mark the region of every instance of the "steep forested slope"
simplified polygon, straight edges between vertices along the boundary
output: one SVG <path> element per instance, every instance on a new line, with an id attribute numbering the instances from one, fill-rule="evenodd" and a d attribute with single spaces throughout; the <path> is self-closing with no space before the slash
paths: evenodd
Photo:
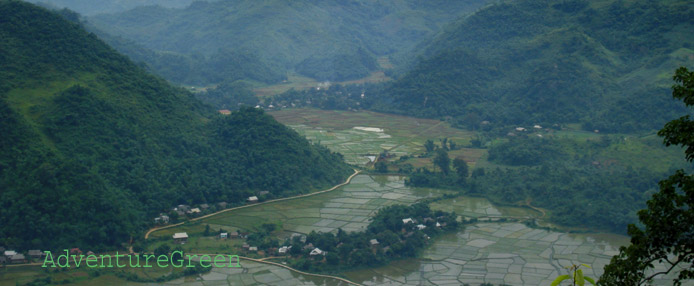
<path id="1" fill-rule="evenodd" d="M 21 248 L 37 247 L 53 249 L 72 247 L 106 248 L 125 242 L 143 228 L 153 215 L 176 204 L 225 201 L 236 203 L 261 190 L 267 190 L 277 197 L 334 184 L 344 179 L 350 172 L 340 156 L 307 141 L 260 110 L 245 109 L 223 117 L 201 104 L 188 93 L 148 74 L 76 24 L 46 10 L 21 1 L 3 0 L 0 6 L 0 113 L 0 244 Z"/>
<path id="2" fill-rule="evenodd" d="M 415 64 L 412 70 L 386 89 L 373 109 L 431 117 L 453 116 L 458 124 L 477 129 L 480 122 L 486 120 L 498 125 L 533 124 L 551 125 L 556 123 L 581 122 L 586 129 L 624 132 L 660 128 L 665 121 L 685 111 L 669 97 L 670 74 L 677 66 L 694 64 L 694 40 L 690 34 L 694 27 L 694 6 L 688 1 L 621 1 L 545 0 L 541 1 L 519 0 L 491 5 L 449 26 L 427 46 L 421 49 L 424 59 Z"/>
<path id="3" fill-rule="evenodd" d="M 58 9 L 67 8 L 84 15 L 91 15 L 103 13 L 115 13 L 125 11 L 139 6 L 152 5 L 158 5 L 171 8 L 179 7 L 185 7 L 196 0 L 27 0 L 28 2 L 45 5 L 46 4 Z"/>
<path id="4" fill-rule="evenodd" d="M 244 55 L 254 62 L 264 63 L 283 75 L 290 70 L 321 80 L 342 80 L 363 77 L 377 68 L 376 57 L 401 53 L 410 49 L 439 30 L 442 25 L 465 13 L 473 11 L 487 1 L 483 0 L 451 1 L 420 1 L 406 0 L 384 1 L 363 1 L 359 0 L 343 1 L 313 1 L 309 0 L 291 1 L 226 0 L 215 2 L 196 2 L 185 9 L 169 9 L 153 6 L 137 8 L 126 12 L 110 15 L 100 15 L 88 18 L 88 22 L 97 29 L 116 36 L 121 36 L 157 53 L 186 58 L 194 64 L 218 62 L 219 66 L 205 65 L 205 70 L 213 71 L 230 66 L 224 62 L 228 54 Z M 219 79 L 211 75 L 201 78 L 191 77 L 175 78 L 187 83 L 218 83 Z M 156 70 L 164 69 L 161 58 L 156 55 L 139 59 L 148 63 Z M 275 75 L 264 78 L 254 77 L 249 79 L 267 82 L 279 81 Z"/>

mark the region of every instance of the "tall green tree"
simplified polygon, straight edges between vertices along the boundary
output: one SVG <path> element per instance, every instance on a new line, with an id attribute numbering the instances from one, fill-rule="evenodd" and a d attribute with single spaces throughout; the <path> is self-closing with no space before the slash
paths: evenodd
<path id="1" fill-rule="evenodd" d="M 628 233 L 631 237 L 631 245 L 620 248 L 620 253 L 611 260 L 599 282 L 600 285 L 641 285 L 647 283 L 657 276 L 669 273 L 678 268 L 682 269 L 673 281 L 674 285 L 681 285 L 681 280 L 694 278 L 694 178 L 681 170 L 677 170 L 673 175 L 659 183 L 660 189 L 647 203 L 647 208 L 638 212 L 639 219 L 643 227 L 638 227 L 632 224 L 628 228 Z M 694 121 L 687 115 L 668 123 L 657 134 L 663 137 L 665 146 L 676 145 L 684 147 L 686 159 L 690 162 L 694 159 Z M 682 66 L 676 72 L 673 78 L 676 83 L 673 87 L 673 97 L 683 101 L 688 108 L 694 105 L 694 72 L 690 72 Z M 662 271 L 655 271 L 653 265 L 657 263 L 662 263 L 666 268 Z"/>
<path id="2" fill-rule="evenodd" d="M 432 152 L 435 148 L 436 147 L 433 141 L 431 140 L 427 140 L 424 145 L 425 148 L 427 153 Z"/>
<path id="3" fill-rule="evenodd" d="M 441 172 L 442 172 L 447 175 L 450 171 L 450 165 L 451 161 L 448 155 L 448 153 L 445 149 L 441 148 L 442 149 L 437 149 L 436 155 L 433 161 L 434 164 L 440 168 Z"/>
<path id="4" fill-rule="evenodd" d="M 455 158 L 453 161 L 453 165 L 455 169 L 458 176 L 458 178 L 459 182 L 464 183 L 469 173 L 469 169 L 467 163 L 461 158 Z"/>

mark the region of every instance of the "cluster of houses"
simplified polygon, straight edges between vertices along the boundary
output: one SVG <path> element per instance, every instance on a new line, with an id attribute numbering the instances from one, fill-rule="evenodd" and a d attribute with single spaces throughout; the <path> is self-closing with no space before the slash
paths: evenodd
<path id="1" fill-rule="evenodd" d="M 177 214 L 179 218 L 183 218 L 187 216 L 196 216 L 200 214 L 209 210 L 212 210 L 211 205 L 204 203 L 206 204 L 201 204 L 196 207 L 192 207 L 188 205 L 181 204 L 171 209 L 171 212 Z M 170 223 L 171 219 L 169 215 L 165 213 L 160 213 L 159 216 L 154 218 L 154 223 L 160 225 L 164 225 Z M 219 202 L 215 205 L 217 210 L 226 209 L 229 203 L 223 202 Z"/>
<path id="2" fill-rule="evenodd" d="M 223 232 L 218 235 L 219 239 L 229 239 L 244 238 L 249 234 L 247 233 L 241 233 L 237 231 L 232 231 L 234 232 Z M 174 243 L 180 244 L 184 244 L 188 242 L 187 241 L 189 237 L 187 233 L 188 232 L 182 232 L 180 233 L 176 233 L 172 236 Z"/>
<path id="3" fill-rule="evenodd" d="M 530 131 L 524 127 L 516 127 L 515 130 L 515 132 L 520 132 L 518 133 L 527 132 Z M 536 131 L 540 131 L 544 129 L 543 128 L 541 125 L 536 124 L 531 128 Z M 510 132 L 506 135 L 511 137 L 516 136 L 516 133 L 512 132 Z M 544 137 L 540 134 L 537 134 L 538 137 Z"/>
<path id="4" fill-rule="evenodd" d="M 257 196 L 251 196 L 247 198 L 247 202 L 250 203 L 258 203 L 259 201 L 258 195 L 259 196 L 264 196 L 270 194 L 270 192 L 268 191 L 260 191 Z"/>
<path id="5" fill-rule="evenodd" d="M 45 255 L 44 251 L 33 249 L 35 250 L 29 250 L 26 254 L 20 253 L 14 250 L 7 250 L 3 247 L 0 247 L 0 253 L 3 255 L 0 255 L 0 265 L 7 264 L 23 264 L 29 262 L 29 258 L 37 260 L 43 259 Z"/>
<path id="6" fill-rule="evenodd" d="M 171 209 L 171 212 L 176 213 L 179 218 L 189 217 L 195 217 L 205 212 L 217 210 L 221 210 L 226 209 L 229 204 L 226 202 L 217 202 L 216 205 L 216 209 L 212 208 L 212 206 L 206 203 L 198 205 L 197 207 L 192 207 L 189 205 L 181 204 Z M 154 223 L 161 225 L 168 224 L 171 220 L 169 215 L 164 213 L 160 213 L 159 216 L 154 218 Z M 247 203 L 257 203 L 260 201 L 259 197 L 265 196 L 271 193 L 268 191 L 261 191 L 255 196 L 251 196 L 247 198 Z"/>

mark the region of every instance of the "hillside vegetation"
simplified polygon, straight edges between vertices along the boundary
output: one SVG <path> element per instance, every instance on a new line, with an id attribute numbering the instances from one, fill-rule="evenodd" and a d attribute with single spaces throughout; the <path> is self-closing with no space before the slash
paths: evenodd
<path id="1" fill-rule="evenodd" d="M 122 13 L 90 17 L 86 21 L 104 38 L 109 38 L 108 33 L 153 51 L 149 56 L 124 46 L 121 51 L 139 61 L 143 61 L 166 78 L 180 83 L 197 84 L 220 83 L 220 77 L 227 81 L 237 79 L 224 73 L 245 73 L 244 78 L 266 83 L 280 82 L 289 70 L 320 80 L 338 81 L 361 78 L 378 68 L 375 57 L 400 55 L 412 49 L 416 44 L 434 35 L 445 24 L 463 14 L 471 12 L 484 4 L 486 0 L 452 1 L 417 1 L 411 0 L 375 1 L 347 0 L 313 1 L 309 0 L 291 1 L 268 0 L 264 1 L 247 0 L 239 1 L 224 0 L 215 2 L 196 2 L 184 9 L 169 9 L 155 6 L 141 7 Z"/>
<path id="2" fill-rule="evenodd" d="M 567 123 L 581 123 L 584 129 L 614 132 L 629 132 L 659 129 L 666 120 L 684 112 L 683 106 L 669 97 L 670 75 L 677 67 L 694 65 L 694 39 L 689 35 L 694 28 L 694 8 L 689 1 L 644 1 L 518 0 L 491 5 L 450 25 L 427 46 L 421 49 L 423 60 L 416 62 L 412 70 L 383 90 L 370 106 L 374 110 L 439 118 L 451 116 L 456 124 L 478 130 L 482 121 L 489 121 L 496 126 L 539 124 L 546 126 Z"/>
<path id="3" fill-rule="evenodd" d="M 196 0 L 27 0 L 27 2 L 44 5 L 48 5 L 56 9 L 68 8 L 84 15 L 91 15 L 105 13 L 113 13 L 125 11 L 139 6 L 150 5 L 157 5 L 172 8 L 181 8 L 186 6 L 195 1 Z"/>
<path id="4" fill-rule="evenodd" d="M 0 6 L 0 101 L 0 244 L 20 248 L 61 249 L 71 247 L 106 249 L 127 241 L 145 227 L 156 214 L 180 203 L 227 202 L 237 204 L 261 190 L 270 191 L 273 196 L 284 196 L 334 184 L 343 180 L 350 172 L 340 155 L 308 142 L 292 130 L 278 123 L 261 110 L 243 109 L 228 116 L 219 115 L 193 98 L 191 94 L 147 73 L 76 24 L 44 9 L 21 1 L 2 0 Z"/>

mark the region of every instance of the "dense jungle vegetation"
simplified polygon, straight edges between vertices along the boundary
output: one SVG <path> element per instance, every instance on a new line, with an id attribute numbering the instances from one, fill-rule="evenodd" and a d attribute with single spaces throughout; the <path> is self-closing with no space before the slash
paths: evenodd
<path id="1" fill-rule="evenodd" d="M 20 1 L 0 1 L 0 82 L 0 234 L 1 244 L 18 248 L 62 249 L 72 247 L 108 249 L 126 242 L 144 228 L 158 212 L 167 210 L 176 204 L 226 201 L 232 204 L 242 203 L 248 196 L 266 190 L 279 197 L 333 185 L 344 180 L 351 171 L 339 155 L 312 143 L 257 109 L 244 109 L 224 117 L 198 101 L 189 93 L 147 73 L 78 25 L 42 8 Z"/>

